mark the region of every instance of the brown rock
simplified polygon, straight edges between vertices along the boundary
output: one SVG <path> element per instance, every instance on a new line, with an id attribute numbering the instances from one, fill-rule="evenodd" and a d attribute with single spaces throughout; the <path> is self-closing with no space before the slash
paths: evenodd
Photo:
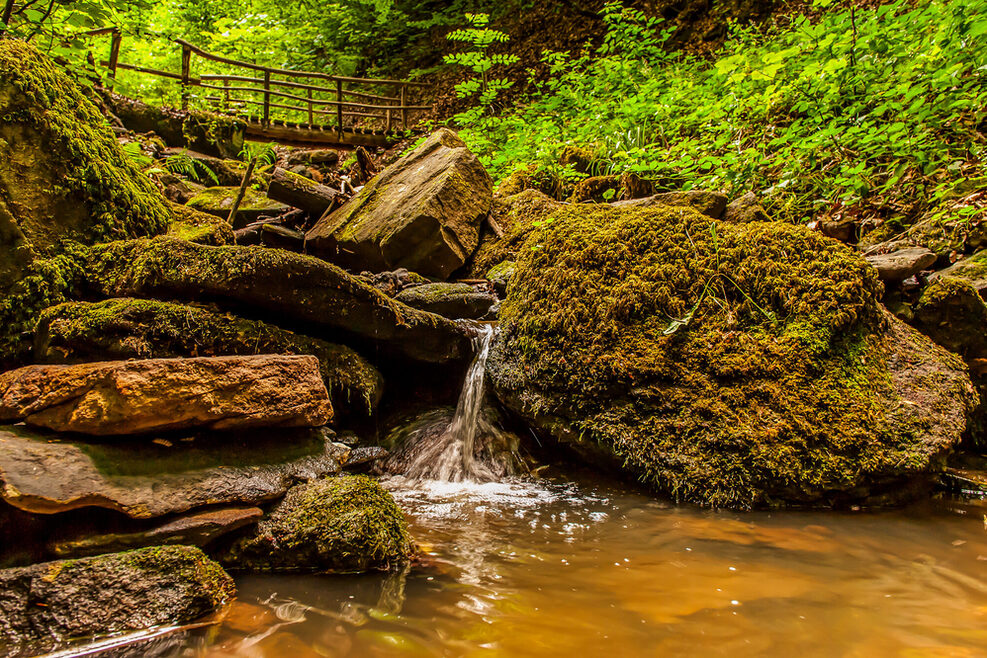
<path id="1" fill-rule="evenodd" d="M 727 207 L 727 198 L 724 194 L 717 192 L 694 190 L 689 191 L 667 192 L 640 199 L 636 199 L 614 202 L 613 207 L 630 208 L 641 208 L 659 205 L 674 206 L 688 206 L 713 219 L 718 219 L 722 217 Z"/>
<path id="2" fill-rule="evenodd" d="M 296 483 L 336 473 L 349 452 L 325 440 L 318 430 L 280 430 L 276 433 L 245 433 L 196 436 L 162 442 L 144 438 L 107 443 L 77 442 L 59 439 L 21 427 L 0 426 L 0 496 L 14 507 L 37 514 L 50 514 L 88 507 L 98 507 L 118 511 L 138 520 L 179 513 L 208 505 L 235 504 L 252 506 L 281 497 Z"/>
<path id="3" fill-rule="evenodd" d="M 332 410 L 315 356 L 260 355 L 182 359 L 154 359 L 142 361 L 113 361 L 73 365 L 31 365 L 0 375 L 0 421 L 18 421 L 59 431 L 101 435 L 132 434 L 197 427 L 217 429 L 320 426 L 332 419 Z"/>
<path id="4" fill-rule="evenodd" d="M 755 193 L 749 192 L 730 202 L 726 207 L 723 216 L 724 221 L 736 223 L 744 223 L 758 221 L 771 221 Z"/>
<path id="5" fill-rule="evenodd" d="M 347 267 L 380 271 L 404 267 L 424 275 L 444 278 L 463 264 L 478 245 L 480 221 L 490 209 L 492 198 L 492 181 L 476 157 L 455 134 L 447 129 L 440 129 L 418 148 L 386 169 L 367 184 L 361 192 L 339 209 L 322 218 L 307 234 L 306 245 L 311 252 Z"/>
<path id="6" fill-rule="evenodd" d="M 937 258 L 934 252 L 921 247 L 914 247 L 895 251 L 891 253 L 866 256 L 866 260 L 877 269 L 880 279 L 887 283 L 895 283 L 900 282 L 932 266 Z"/>
<path id="7" fill-rule="evenodd" d="M 127 533 L 118 533 L 89 536 L 79 539 L 59 541 L 50 545 L 51 553 L 60 558 L 88 556 L 121 551 L 150 546 L 183 544 L 202 547 L 223 535 L 257 522 L 264 513 L 259 507 L 231 507 L 188 514 L 146 531 Z"/>

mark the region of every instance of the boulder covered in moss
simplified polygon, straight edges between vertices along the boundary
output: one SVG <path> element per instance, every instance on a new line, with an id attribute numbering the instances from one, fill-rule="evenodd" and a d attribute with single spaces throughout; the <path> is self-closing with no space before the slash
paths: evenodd
<path id="1" fill-rule="evenodd" d="M 402 513 L 389 493 L 370 477 L 356 475 L 319 480 L 294 487 L 253 533 L 236 541 L 219 559 L 230 569 L 251 571 L 282 572 L 348 573 L 391 569 L 407 563 L 412 553 L 412 545 Z"/>
<path id="2" fill-rule="evenodd" d="M 365 185 L 361 192 L 340 208 L 320 220 L 306 235 L 306 245 L 310 252 L 347 267 L 377 271 L 406 268 L 426 276 L 444 278 L 463 265 L 478 245 L 480 221 L 490 209 L 492 197 L 492 180 L 477 158 L 453 132 L 444 128 L 435 132 L 419 147 L 387 168 Z"/>
<path id="3" fill-rule="evenodd" d="M 264 194 L 248 187 L 233 220 L 233 228 L 241 228 L 255 221 L 264 216 L 273 217 L 291 211 L 291 207 L 268 197 Z M 220 218 L 225 220 L 229 215 L 239 191 L 239 187 L 210 187 L 198 194 L 186 203 L 189 207 Z"/>
<path id="4" fill-rule="evenodd" d="M 730 224 L 713 220 L 687 207 L 657 207 L 634 210 L 576 207 L 559 209 L 530 234 L 521 253 L 514 282 L 501 311 L 501 333 L 492 350 L 488 369 L 500 399 L 543 431 L 598 459 L 602 456 L 652 487 L 685 501 L 740 508 L 788 504 L 833 506 L 856 502 L 882 503 L 908 498 L 937 469 L 964 431 L 976 397 L 962 361 L 889 315 L 879 303 L 882 288 L 875 272 L 857 253 L 803 227 L 779 223 Z"/>
<path id="5" fill-rule="evenodd" d="M 480 245 L 469 264 L 468 270 L 472 277 L 484 277 L 491 268 L 506 260 L 517 260 L 524 247 L 525 240 L 536 227 L 535 222 L 540 222 L 549 217 L 552 211 L 562 207 L 561 203 L 550 198 L 543 193 L 533 189 L 528 189 L 508 197 L 495 199 L 491 212 L 491 224 L 496 226 L 496 231 L 484 235 Z"/>
<path id="6" fill-rule="evenodd" d="M 14 39 L 0 40 L 0 168 L 0 363 L 22 361 L 26 344 L 21 335 L 30 330 L 36 312 L 64 296 L 72 281 L 71 263 L 57 260 L 64 250 L 63 240 L 85 243 L 163 233 L 172 218 L 157 187 L 128 159 L 94 103 L 58 66 L 27 43 Z"/>
<path id="7" fill-rule="evenodd" d="M 167 229 L 167 235 L 179 239 L 200 244 L 215 246 L 229 245 L 236 244 L 235 236 L 232 226 L 223 218 L 197 210 L 190 206 L 169 202 L 168 206 L 172 214 L 172 220 Z"/>
<path id="8" fill-rule="evenodd" d="M 197 548 L 186 546 L 148 548 L 81 559 L 51 562 L 0 571 L 0 647 L 6 646 L 5 655 L 37 655 L 57 647 L 60 642 L 88 637 L 193 622 L 216 610 L 235 597 L 236 587 L 231 577 Z"/>
<path id="9" fill-rule="evenodd" d="M 492 293 L 483 291 L 465 283 L 430 283 L 404 289 L 395 296 L 397 300 L 414 308 L 453 319 L 478 319 L 484 317 L 497 300 Z"/>
<path id="10" fill-rule="evenodd" d="M 914 325 L 939 344 L 969 360 L 987 358 L 987 305 L 981 295 L 969 280 L 952 276 L 938 276 L 930 282 L 912 309 Z"/>
<path id="11" fill-rule="evenodd" d="M 90 289 L 106 297 L 148 297 L 209 302 L 273 314 L 283 323 L 303 325 L 309 330 L 345 335 L 367 344 L 384 346 L 394 353 L 418 360 L 440 363 L 468 358 L 472 354 L 470 330 L 450 320 L 411 308 L 388 297 L 357 277 L 351 276 L 338 267 L 316 258 L 273 249 L 236 246 L 210 247 L 164 237 L 151 240 L 120 241 L 90 248 L 86 262 L 86 280 Z"/>
<path id="12" fill-rule="evenodd" d="M 318 358 L 322 376 L 331 398 L 334 410 L 343 415 L 370 415 L 375 410 L 383 391 L 383 378 L 373 366 L 352 349 L 288 331 L 264 322 L 250 320 L 213 309 L 145 299 L 120 298 L 96 302 L 70 302 L 47 309 L 40 315 L 35 337 L 34 358 L 45 363 L 69 363 L 106 360 L 263 354 L 308 354 Z"/>

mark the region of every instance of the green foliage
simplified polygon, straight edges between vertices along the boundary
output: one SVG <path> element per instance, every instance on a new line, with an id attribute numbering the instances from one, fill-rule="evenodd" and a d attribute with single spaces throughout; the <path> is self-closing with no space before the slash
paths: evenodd
<path id="1" fill-rule="evenodd" d="M 476 104 L 466 111 L 456 115 L 455 120 L 462 125 L 476 124 L 481 117 L 489 110 L 501 92 L 513 86 L 513 82 L 506 78 L 493 78 L 490 73 L 494 68 L 512 65 L 519 61 L 518 56 L 511 54 L 494 54 L 489 52 L 490 47 L 498 43 L 505 43 L 509 41 L 509 36 L 503 32 L 489 28 L 489 14 L 464 14 L 470 27 L 453 31 L 446 36 L 448 40 L 466 44 L 470 50 L 445 55 L 443 59 L 448 64 L 455 64 L 469 68 L 474 75 L 459 83 L 455 87 L 458 98 L 474 98 Z"/>
<path id="2" fill-rule="evenodd" d="M 164 164 L 164 168 L 172 173 L 203 183 L 209 182 L 213 185 L 219 185 L 219 180 L 215 172 L 206 164 L 200 160 L 193 158 L 184 151 L 168 158 Z"/>
<path id="3" fill-rule="evenodd" d="M 947 198 L 962 179 L 983 174 L 983 154 L 987 145 L 982 128 L 987 112 L 987 0 L 936 1 L 918 4 L 899 0 L 867 9 L 837 9 L 815 20 L 796 15 L 786 27 L 767 31 L 732 26 L 732 37 L 713 60 L 670 52 L 665 47 L 670 33 L 659 21 L 610 1 L 603 10 L 608 33 L 598 50 L 573 58 L 559 52 L 544 55 L 553 77 L 540 85 L 528 104 L 501 117 L 489 117 L 462 133 L 463 137 L 500 180 L 522 163 L 538 168 L 549 167 L 565 144 L 592 145 L 597 153 L 592 174 L 635 173 L 656 183 L 658 189 L 721 188 L 735 195 L 751 190 L 761 192 L 769 213 L 806 221 L 824 212 L 871 213 L 889 220 L 915 215 Z M 975 207 L 966 214 L 984 213 Z"/>
<path id="4" fill-rule="evenodd" d="M 255 159 L 257 166 L 261 168 L 274 165 L 277 160 L 277 153 L 275 149 L 276 144 L 272 142 L 265 143 L 245 142 L 240 154 L 240 157 L 245 163 Z"/>

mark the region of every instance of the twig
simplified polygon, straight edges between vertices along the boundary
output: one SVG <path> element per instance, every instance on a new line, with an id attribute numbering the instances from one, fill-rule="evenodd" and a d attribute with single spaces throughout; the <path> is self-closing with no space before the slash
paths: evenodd
<path id="1" fill-rule="evenodd" d="M 232 227 L 235 217 L 246 191 L 246 189 L 249 184 L 257 159 L 256 156 L 250 160 L 242 180 L 240 187 L 228 217 L 228 222 Z"/>

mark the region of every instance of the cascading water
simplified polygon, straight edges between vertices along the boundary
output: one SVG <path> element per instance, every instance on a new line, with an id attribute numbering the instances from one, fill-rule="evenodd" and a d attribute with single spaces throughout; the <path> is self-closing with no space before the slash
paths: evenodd
<path id="1" fill-rule="evenodd" d="M 499 479 L 504 473 L 504 468 L 484 459 L 484 446 L 478 445 L 478 438 L 496 437 L 500 433 L 482 418 L 484 394 L 485 368 L 495 333 L 494 326 L 484 324 L 477 327 L 477 335 L 474 339 L 475 354 L 467 374 L 452 421 L 446 421 L 448 416 L 430 419 L 413 429 L 404 440 L 404 447 L 395 457 L 395 470 L 411 480 L 435 480 L 451 482 L 487 482 Z"/>

